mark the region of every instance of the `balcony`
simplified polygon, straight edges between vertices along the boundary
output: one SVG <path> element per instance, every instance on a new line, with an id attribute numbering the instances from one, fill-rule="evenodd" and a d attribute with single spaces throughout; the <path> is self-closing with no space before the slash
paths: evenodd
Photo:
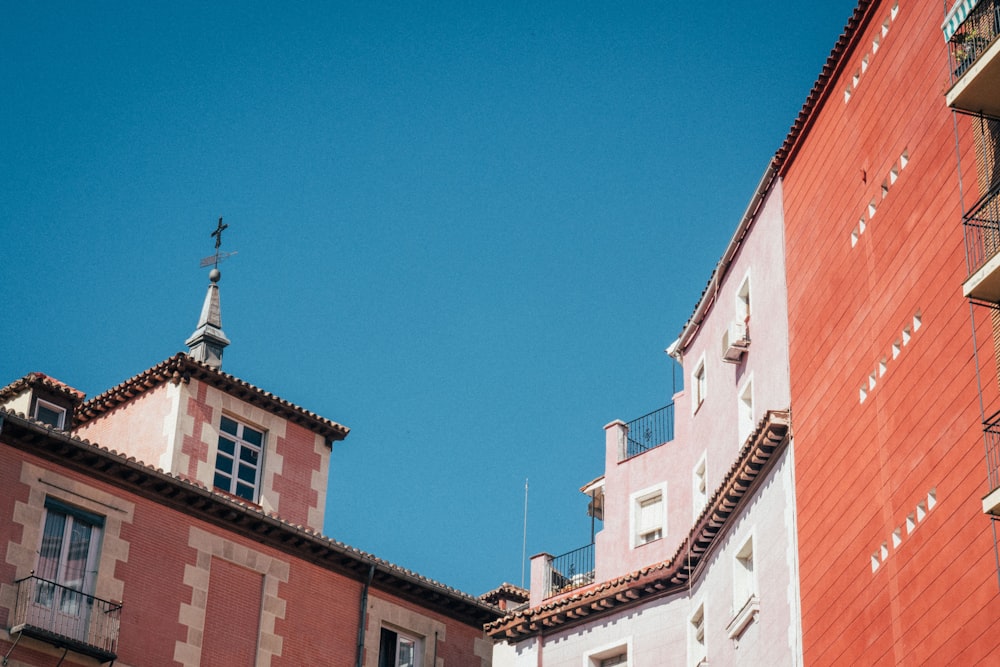
<path id="1" fill-rule="evenodd" d="M 544 596 L 546 598 L 576 589 L 594 582 L 595 578 L 595 545 L 592 543 L 551 559 L 549 563 Z"/>
<path id="2" fill-rule="evenodd" d="M 17 598 L 11 622 L 10 634 L 18 636 L 8 656 L 22 637 L 30 637 L 60 648 L 94 658 L 101 663 L 115 661 L 119 629 L 121 604 L 107 601 L 32 575 L 14 582 L 17 588 Z"/>
<path id="3" fill-rule="evenodd" d="M 625 461 L 673 440 L 674 430 L 674 405 L 672 402 L 662 408 L 642 416 L 626 424 L 627 432 L 627 441 L 623 452 L 620 452 L 619 461 Z"/>
<path id="4" fill-rule="evenodd" d="M 1000 303 L 1000 233 L 1000 181 L 982 197 L 964 217 L 963 224 L 969 276 L 963 285 L 963 293 L 968 298 L 991 303 Z"/>
<path id="5" fill-rule="evenodd" d="M 983 498 L 983 512 L 996 516 L 1000 516 L 1000 411 L 987 419 L 984 423 L 984 439 L 986 455 L 989 494 Z"/>
<path id="6" fill-rule="evenodd" d="M 953 85 L 946 95 L 947 104 L 953 108 L 974 113 L 1000 117 L 1000 40 L 996 39 L 1000 30 L 1000 0 L 958 0 L 947 15 L 943 28 L 949 49 Z"/>

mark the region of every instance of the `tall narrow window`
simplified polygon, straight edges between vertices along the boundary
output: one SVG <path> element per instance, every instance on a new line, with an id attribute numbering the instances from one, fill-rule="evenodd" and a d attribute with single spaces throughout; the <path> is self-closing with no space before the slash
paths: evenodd
<path id="1" fill-rule="evenodd" d="M 750 277 L 749 273 L 744 279 L 737 293 L 737 317 L 745 323 L 749 323 L 751 312 L 750 285 Z"/>
<path id="2" fill-rule="evenodd" d="M 256 503 L 259 493 L 260 475 L 264 438 L 263 432 L 224 416 L 221 419 L 214 483 L 215 487 L 250 501 Z"/>
<path id="3" fill-rule="evenodd" d="M 705 619 L 704 604 L 700 604 L 697 608 L 689 620 L 688 635 L 688 646 L 689 664 L 692 667 L 699 667 L 707 662 L 707 649 L 705 639 Z"/>
<path id="4" fill-rule="evenodd" d="M 633 548 L 661 539 L 666 531 L 665 492 L 665 484 L 636 493 L 632 495 L 632 504 Z"/>
<path id="5" fill-rule="evenodd" d="M 79 640 L 86 640 L 95 587 L 103 518 L 64 504 L 54 499 L 47 499 L 45 503 L 44 527 L 35 574 L 39 580 L 29 602 L 28 616 L 32 623 L 51 631 Z"/>
<path id="6" fill-rule="evenodd" d="M 738 612 L 750 602 L 756 595 L 753 539 L 751 535 L 736 553 L 734 563 L 734 610 Z"/>
<path id="7" fill-rule="evenodd" d="M 704 453 L 701 458 L 694 468 L 692 482 L 693 487 L 692 492 L 693 518 L 697 518 L 701 513 L 708 499 L 707 488 L 707 461 L 706 456 Z"/>
<path id="8" fill-rule="evenodd" d="M 739 395 L 738 406 L 738 435 L 740 443 L 744 442 L 748 438 L 752 432 L 754 427 L 754 415 L 753 384 L 751 379 L 746 382 Z"/>
<path id="9" fill-rule="evenodd" d="M 695 370 L 692 375 L 692 408 L 695 412 L 704 401 L 706 394 L 706 383 L 705 362 L 703 357 L 697 365 Z"/>

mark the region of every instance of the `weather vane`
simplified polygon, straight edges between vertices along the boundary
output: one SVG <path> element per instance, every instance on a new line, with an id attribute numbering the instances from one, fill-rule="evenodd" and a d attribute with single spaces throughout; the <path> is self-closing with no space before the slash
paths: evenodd
<path id="1" fill-rule="evenodd" d="M 236 251 L 228 252 L 221 252 L 222 232 L 228 228 L 229 224 L 223 224 L 223 218 L 220 216 L 217 227 L 210 235 L 215 238 L 215 253 L 202 259 L 200 263 L 201 268 L 213 265 L 214 270 L 217 270 L 219 262 L 238 253 Z"/>

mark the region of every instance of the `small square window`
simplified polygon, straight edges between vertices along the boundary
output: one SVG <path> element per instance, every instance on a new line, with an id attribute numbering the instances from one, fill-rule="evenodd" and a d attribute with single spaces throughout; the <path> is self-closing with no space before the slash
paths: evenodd
<path id="1" fill-rule="evenodd" d="M 264 444 L 264 433 L 261 431 L 223 415 L 220 425 L 214 482 L 215 487 L 253 503 L 258 502 L 261 473 L 261 462 Z"/>
<path id="2" fill-rule="evenodd" d="M 622 643 L 620 642 L 613 645 L 597 649 L 586 653 L 583 657 L 583 665 L 586 667 L 627 667 L 631 664 L 629 660 L 630 640 Z"/>
<path id="3" fill-rule="evenodd" d="M 421 641 L 417 638 L 382 627 L 380 635 L 379 658 L 378 667 L 420 667 L 420 649 Z"/>
<path id="4" fill-rule="evenodd" d="M 36 399 L 35 408 L 33 418 L 54 428 L 59 429 L 64 429 L 65 425 L 66 409 L 41 399 Z"/>

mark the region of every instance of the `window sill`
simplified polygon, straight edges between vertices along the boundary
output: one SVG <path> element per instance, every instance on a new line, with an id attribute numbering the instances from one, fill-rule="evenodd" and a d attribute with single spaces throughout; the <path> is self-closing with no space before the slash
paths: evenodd
<path id="1" fill-rule="evenodd" d="M 727 626 L 727 630 L 728 636 L 732 639 L 736 639 L 740 637 L 748 626 L 754 621 L 759 613 L 760 608 L 759 599 L 756 595 L 752 595 L 746 602 Z"/>
<path id="2" fill-rule="evenodd" d="M 639 549 L 645 546 L 656 544 L 664 539 L 662 536 L 645 542 L 636 542 L 632 544 L 632 549 Z"/>

